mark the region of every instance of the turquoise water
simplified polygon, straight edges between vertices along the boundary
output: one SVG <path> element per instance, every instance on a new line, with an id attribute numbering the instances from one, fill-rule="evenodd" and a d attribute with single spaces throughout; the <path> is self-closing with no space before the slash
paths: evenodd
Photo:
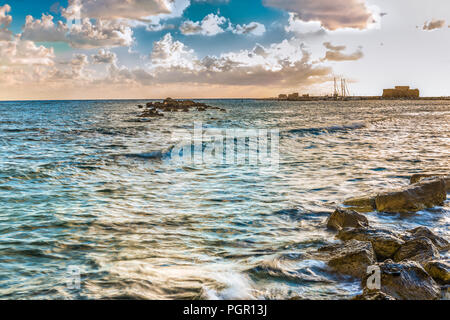
<path id="1" fill-rule="evenodd" d="M 302 259 L 303 253 L 334 241 L 334 234 L 324 228 L 324 220 L 345 198 L 407 184 L 412 174 L 424 171 L 448 171 L 450 162 L 450 103 L 437 101 L 319 102 L 281 102 L 238 100 L 212 100 L 205 103 L 227 109 L 227 114 L 216 111 L 168 114 L 163 118 L 141 121 L 137 105 L 146 101 L 0 102 L 0 299 L 94 299 L 105 298 L 182 299 L 189 298 L 212 299 L 285 299 L 296 297 L 315 299 L 339 299 L 352 297 L 361 290 L 358 280 L 334 275 L 321 262 Z M 172 135 L 177 129 L 191 130 L 195 122 L 202 122 L 205 128 L 264 128 L 280 130 L 279 169 L 262 171 L 257 167 L 248 165 L 176 165 L 164 157 L 173 144 Z M 446 206 L 408 215 L 367 214 L 372 224 L 398 230 L 424 225 L 449 238 L 450 205 L 447 201 Z M 75 266 L 81 269 L 80 289 L 67 287 L 68 266 Z"/>

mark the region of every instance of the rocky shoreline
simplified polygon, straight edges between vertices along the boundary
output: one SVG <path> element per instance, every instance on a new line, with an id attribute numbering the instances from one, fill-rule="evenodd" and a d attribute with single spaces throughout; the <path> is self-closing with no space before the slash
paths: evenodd
<path id="1" fill-rule="evenodd" d="M 411 177 L 411 185 L 397 190 L 382 192 L 375 195 L 349 199 L 343 202 L 345 207 L 339 208 L 328 217 L 326 224 L 328 229 L 336 232 L 336 237 L 341 242 L 337 244 L 323 247 L 308 253 L 310 258 L 325 261 L 334 272 L 359 278 L 364 292 L 354 300 L 436 300 L 444 298 L 444 294 L 448 296 L 450 289 L 450 259 L 441 259 L 441 253 L 449 252 L 450 244 L 448 240 L 436 234 L 427 227 L 420 227 L 402 232 L 371 227 L 369 221 L 362 213 L 374 211 L 393 213 L 415 212 L 427 208 L 443 205 L 450 186 L 450 176 L 435 174 L 424 174 Z M 369 283 L 368 267 L 376 267 L 380 272 L 380 286 L 375 290 Z"/>
<path id="2" fill-rule="evenodd" d="M 200 112 L 204 112 L 210 110 L 214 110 L 224 112 L 227 110 L 217 107 L 209 106 L 209 105 L 202 103 L 195 102 L 191 100 L 175 100 L 171 98 L 167 98 L 162 102 L 151 102 L 147 103 L 145 107 L 142 105 L 137 105 L 141 109 L 145 109 L 140 116 L 141 118 L 145 118 L 164 117 L 164 113 L 183 112 L 189 112 L 193 110 Z"/>

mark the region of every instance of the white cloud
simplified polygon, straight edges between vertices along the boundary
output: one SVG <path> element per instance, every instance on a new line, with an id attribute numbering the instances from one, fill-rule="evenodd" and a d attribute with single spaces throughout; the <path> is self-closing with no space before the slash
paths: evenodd
<path id="1" fill-rule="evenodd" d="M 196 69 L 196 57 L 193 50 L 187 48 L 182 42 L 174 40 L 169 32 L 161 40 L 154 43 L 153 50 L 151 56 L 152 64 L 154 68 L 161 68 L 165 69 L 178 68 L 183 69 L 192 70 Z"/>
<path id="2" fill-rule="evenodd" d="M 53 21 L 54 17 L 51 15 L 47 15 L 43 14 L 41 19 L 35 19 L 29 15 L 26 18 L 25 24 L 22 35 L 22 39 L 36 41 L 47 42 L 51 42 L 66 41 L 66 33 L 69 31 L 66 25 L 59 20 L 56 26 Z"/>
<path id="3" fill-rule="evenodd" d="M 44 65 L 46 66 L 53 65 L 54 53 L 53 48 L 47 48 L 43 46 L 37 46 L 34 42 L 30 41 L 23 40 L 16 38 L 11 41 L 0 41 L 0 65 L 20 66 L 39 65 Z"/>
<path id="4" fill-rule="evenodd" d="M 180 28 L 181 32 L 185 35 L 191 35 L 200 34 L 208 36 L 213 36 L 224 32 L 224 29 L 222 27 L 227 21 L 227 19 L 223 17 L 211 13 L 205 17 L 202 21 L 195 22 L 188 20 L 183 23 Z"/>
<path id="5" fill-rule="evenodd" d="M 117 20 L 105 20 L 97 19 L 94 24 L 87 18 L 83 20 L 81 25 L 75 24 L 67 35 L 67 40 L 73 47 L 86 49 L 104 47 L 130 46 L 133 42 L 133 32 L 130 26 L 125 22 Z"/>
<path id="6" fill-rule="evenodd" d="M 69 6 L 63 10 L 63 14 L 67 17 L 75 17 L 79 15 L 83 17 L 112 20 L 117 19 L 144 20 L 148 20 L 158 16 L 163 19 L 171 17 L 181 16 L 184 11 L 190 4 L 190 0 L 102 0 L 69 0 Z"/>
<path id="7" fill-rule="evenodd" d="M 41 42 L 68 42 L 72 47 L 85 49 L 96 48 L 124 46 L 130 46 L 133 41 L 133 32 L 127 21 L 115 20 L 104 20 L 98 19 L 93 22 L 86 18 L 81 21 L 81 24 L 73 24 L 70 29 L 67 25 L 60 21 L 56 25 L 53 21 L 53 16 L 43 14 L 41 19 L 35 19 L 31 16 L 27 16 L 22 35 L 23 39 Z"/>
<path id="8" fill-rule="evenodd" d="M 201 21 L 194 22 L 189 20 L 185 21 L 180 27 L 180 31 L 185 35 L 197 35 L 214 36 L 218 34 L 224 33 L 226 31 L 230 31 L 235 34 L 245 35 L 244 34 L 250 35 L 261 36 L 266 32 L 266 28 L 263 24 L 256 22 L 250 22 L 249 24 L 239 25 L 234 25 L 226 18 L 212 13 L 208 15 Z M 224 29 L 225 23 L 228 23 L 228 27 Z"/>
<path id="9" fill-rule="evenodd" d="M 376 7 L 368 6 L 364 0 L 263 0 L 264 5 L 281 9 L 298 14 L 298 19 L 306 22 L 315 21 L 320 21 L 322 26 L 329 30 L 333 30 L 345 28 L 350 28 L 363 30 L 368 28 L 373 24 L 379 22 L 379 11 Z"/>
<path id="10" fill-rule="evenodd" d="M 319 83 L 329 80 L 330 68 L 310 63 L 310 55 L 304 48 L 303 44 L 297 39 L 286 40 L 266 47 L 257 44 L 252 50 L 243 50 L 225 53 L 218 56 L 208 56 L 200 60 L 195 52 L 179 41 L 175 41 L 171 35 L 167 34 L 159 41 L 155 43 L 151 58 L 152 62 L 149 69 L 143 69 L 111 68 L 109 79 L 115 82 L 135 82 L 145 85 L 171 83 L 215 84 L 237 86 L 254 86 L 267 85 L 284 87 L 289 86 L 305 86 L 315 83 Z"/>
<path id="11" fill-rule="evenodd" d="M 108 50 L 102 49 L 100 49 L 97 54 L 92 55 L 93 62 L 97 64 L 116 64 L 117 60 L 117 55 L 114 53 Z"/>
<path id="12" fill-rule="evenodd" d="M 286 32 L 292 32 L 300 35 L 309 34 L 317 34 L 324 33 L 325 31 L 323 27 L 321 22 L 317 20 L 315 21 L 306 21 L 308 22 L 301 20 L 298 16 L 298 14 L 290 12 L 289 15 L 288 25 L 285 28 Z"/>
<path id="13" fill-rule="evenodd" d="M 0 6 L 0 41 L 6 41 L 11 40 L 12 34 L 12 33 L 8 28 L 12 21 L 12 16 L 7 14 L 10 12 L 11 8 L 8 4 L 4 4 L 6 5 Z"/>
<path id="14" fill-rule="evenodd" d="M 257 36 L 262 36 L 266 31 L 266 29 L 264 25 L 260 23 L 256 22 L 250 22 L 252 23 L 242 25 L 242 26 L 238 24 L 234 27 L 231 27 L 232 32 L 236 34 L 249 34 Z"/>

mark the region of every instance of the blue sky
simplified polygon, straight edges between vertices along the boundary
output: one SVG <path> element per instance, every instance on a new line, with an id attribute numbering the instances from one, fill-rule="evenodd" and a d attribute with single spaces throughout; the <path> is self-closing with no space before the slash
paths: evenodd
<path id="1" fill-rule="evenodd" d="M 334 76 L 347 78 L 352 94 L 376 95 L 381 93 L 383 88 L 399 85 L 409 85 L 420 88 L 424 96 L 450 95 L 447 77 L 450 65 L 448 37 L 450 33 L 450 3 L 445 0 L 426 1 L 420 0 L 156 0 L 130 0 L 126 7 L 123 0 L 65 0 L 57 2 L 53 0 L 16 0 L 0 2 L 0 64 L 1 82 L 0 99 L 67 98 L 75 97 L 96 98 L 185 97 L 261 97 L 274 96 L 281 92 L 295 92 L 317 94 L 330 94 Z M 79 22 L 72 25 L 68 21 Z"/>

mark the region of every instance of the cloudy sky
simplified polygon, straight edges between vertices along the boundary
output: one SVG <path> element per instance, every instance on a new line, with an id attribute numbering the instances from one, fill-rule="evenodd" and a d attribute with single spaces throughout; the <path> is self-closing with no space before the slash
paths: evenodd
<path id="1" fill-rule="evenodd" d="M 247 97 L 270 97 L 282 92 L 295 92 L 317 94 L 332 94 L 334 76 L 347 78 L 352 95 L 381 95 L 382 89 L 399 85 L 408 85 L 419 88 L 424 96 L 450 95 L 450 0 L 91 0 L 11 0 L 0 2 L 0 99 L 73 99 L 190 97 L 194 98 Z"/>

